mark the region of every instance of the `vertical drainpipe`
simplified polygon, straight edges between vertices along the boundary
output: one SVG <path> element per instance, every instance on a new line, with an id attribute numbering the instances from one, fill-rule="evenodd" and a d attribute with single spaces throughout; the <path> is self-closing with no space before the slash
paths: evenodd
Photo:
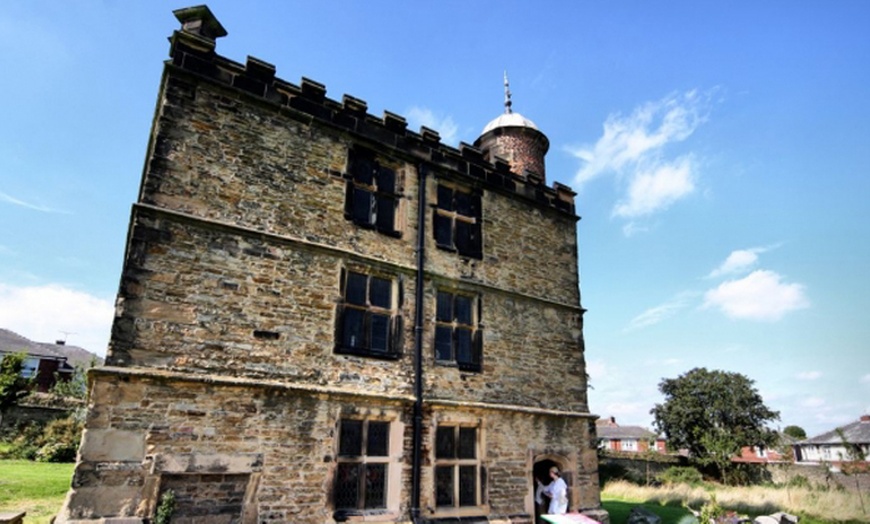
<path id="1" fill-rule="evenodd" d="M 421 473 L 423 401 L 423 373 L 422 358 L 423 336 L 423 322 L 425 238 L 426 193 L 426 183 L 427 165 L 420 163 L 417 170 L 418 174 L 418 210 L 416 259 L 415 306 L 415 342 L 414 353 L 415 375 L 415 400 L 413 412 L 413 451 L 412 474 L 411 512 L 412 523 L 420 523 Z"/>

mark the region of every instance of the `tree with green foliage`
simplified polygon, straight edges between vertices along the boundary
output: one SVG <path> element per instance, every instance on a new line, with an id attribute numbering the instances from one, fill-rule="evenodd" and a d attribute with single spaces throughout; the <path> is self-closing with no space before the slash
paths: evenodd
<path id="1" fill-rule="evenodd" d="M 730 459 L 739 455 L 742 447 L 747 446 L 769 447 L 776 442 L 776 434 L 765 427 L 766 423 L 779 419 L 779 413 L 766 407 L 750 379 L 741 374 L 696 367 L 675 379 L 663 379 L 658 388 L 665 397 L 664 403 L 655 405 L 651 412 L 656 430 L 665 434 L 671 447 L 675 449 L 687 448 L 692 459 L 700 465 L 714 467 L 723 481 L 728 482 L 737 479 L 730 476 L 735 467 Z"/>
<path id="2" fill-rule="evenodd" d="M 793 425 L 789 425 L 783 429 L 782 433 L 797 440 L 803 440 L 807 438 L 805 430 L 799 426 Z"/>
<path id="3" fill-rule="evenodd" d="M 31 383 L 30 379 L 24 378 L 21 373 L 26 359 L 26 353 L 22 353 L 5 354 L 0 362 L 0 418 L 11 407 L 17 404 L 20 399 L 28 393 Z"/>

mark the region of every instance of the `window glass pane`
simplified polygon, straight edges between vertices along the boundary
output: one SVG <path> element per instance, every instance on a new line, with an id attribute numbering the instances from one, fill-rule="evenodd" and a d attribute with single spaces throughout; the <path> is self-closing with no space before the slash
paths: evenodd
<path id="1" fill-rule="evenodd" d="M 366 475 L 365 478 L 365 508 L 369 509 L 374 508 L 385 508 L 386 474 L 386 464 L 367 464 L 365 468 Z"/>
<path id="2" fill-rule="evenodd" d="M 339 445 L 339 456 L 360 456 L 362 448 L 362 433 L 363 421 L 359 420 L 341 420 L 340 426 Z"/>
<path id="3" fill-rule="evenodd" d="M 357 305 L 366 305 L 366 291 L 368 279 L 366 275 L 352 272 L 349 272 L 347 277 L 345 302 Z"/>
<path id="4" fill-rule="evenodd" d="M 455 220 L 455 247 L 460 254 L 469 255 L 472 253 L 474 244 L 472 237 L 472 231 L 475 225 L 461 220 Z"/>
<path id="5" fill-rule="evenodd" d="M 470 329 L 457 328 L 455 332 L 456 338 L 456 359 L 458 363 L 467 364 L 472 363 L 473 355 L 472 332 Z"/>
<path id="6" fill-rule="evenodd" d="M 438 427 L 436 431 L 436 458 L 441 458 L 452 459 L 456 457 L 455 446 L 455 427 Z"/>
<path id="7" fill-rule="evenodd" d="M 379 192 L 394 194 L 396 185 L 396 176 L 394 171 L 388 168 L 380 167 L 378 170 L 376 177 L 377 188 Z"/>
<path id="8" fill-rule="evenodd" d="M 455 308 L 455 318 L 457 322 L 468 325 L 472 325 L 472 298 L 465 296 L 457 295 L 454 300 Z"/>
<path id="9" fill-rule="evenodd" d="M 459 444 L 458 457 L 462 459 L 474 459 L 476 456 L 476 428 L 470 427 L 461 427 L 459 431 Z"/>
<path id="10" fill-rule="evenodd" d="M 389 422 L 378 422 L 370 421 L 368 425 L 368 435 L 366 456 L 387 456 L 389 444 Z"/>
<path id="11" fill-rule="evenodd" d="M 388 315 L 376 314 L 371 314 L 370 316 L 371 330 L 370 345 L 369 349 L 373 351 L 387 352 L 389 349 L 388 341 L 389 341 L 389 323 L 390 318 Z"/>
<path id="12" fill-rule="evenodd" d="M 453 248 L 453 241 L 452 218 L 438 214 L 435 210 L 434 221 L 434 234 L 437 245 L 444 247 Z"/>
<path id="13" fill-rule="evenodd" d="M 436 321 L 447 322 L 453 322 L 453 317 L 452 309 L 453 303 L 453 296 L 452 294 L 439 291 L 437 294 L 436 317 Z"/>
<path id="14" fill-rule="evenodd" d="M 342 320 L 342 346 L 348 348 L 362 348 L 366 347 L 365 332 L 365 311 L 351 308 L 345 308 L 343 313 L 344 317 Z"/>
<path id="15" fill-rule="evenodd" d="M 476 466 L 459 466 L 459 506 L 473 506 L 477 504 L 476 495 Z"/>
<path id="16" fill-rule="evenodd" d="M 374 200 L 373 195 L 370 191 L 358 187 L 354 187 L 353 194 L 353 199 L 352 218 L 357 224 L 364 225 L 373 225 L 374 221 Z"/>
<path id="17" fill-rule="evenodd" d="M 360 464 L 352 463 L 339 463 L 336 475 L 335 500 L 335 505 L 337 509 L 357 509 L 359 497 L 359 474 Z"/>
<path id="18" fill-rule="evenodd" d="M 353 178 L 358 184 L 372 185 L 373 177 L 375 166 L 374 160 L 367 154 L 357 152 L 355 155 L 352 170 L 353 168 Z"/>
<path id="19" fill-rule="evenodd" d="M 444 210 L 449 211 L 453 211 L 453 190 L 450 188 L 445 186 L 439 185 L 437 191 L 437 207 Z"/>
<path id="20" fill-rule="evenodd" d="M 378 230 L 389 233 L 395 231 L 395 221 L 396 199 L 393 197 L 379 195 L 377 198 L 377 202 L 376 223 Z"/>
<path id="21" fill-rule="evenodd" d="M 453 333 L 453 329 L 448 326 L 436 326 L 435 349 L 435 356 L 436 360 L 447 361 L 453 360 L 453 345 L 452 341 Z"/>
<path id="22" fill-rule="evenodd" d="M 437 466 L 435 469 L 436 495 L 436 506 L 454 506 L 453 466 Z"/>
<path id="23" fill-rule="evenodd" d="M 391 280 L 375 277 L 371 277 L 370 288 L 370 294 L 369 298 L 371 305 L 387 309 L 391 308 L 392 289 Z"/>
<path id="24" fill-rule="evenodd" d="M 471 194 L 459 191 L 456 191 L 454 194 L 455 210 L 457 213 L 466 216 L 473 216 L 471 201 Z"/>

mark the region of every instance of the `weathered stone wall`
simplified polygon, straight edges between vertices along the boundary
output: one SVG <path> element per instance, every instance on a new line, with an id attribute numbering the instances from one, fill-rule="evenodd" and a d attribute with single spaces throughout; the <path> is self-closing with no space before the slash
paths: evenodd
<path id="1" fill-rule="evenodd" d="M 152 515 L 163 475 L 169 475 L 178 484 L 178 475 L 250 475 L 248 488 L 254 509 L 245 522 L 272 521 L 279 522 L 316 523 L 331 521 L 331 465 L 337 451 L 335 426 L 339 417 L 364 409 L 378 412 L 401 422 L 405 416 L 401 404 L 384 399 L 362 398 L 281 387 L 268 387 L 242 381 L 187 380 L 174 374 L 155 375 L 114 373 L 109 370 L 95 372 L 91 396 L 92 407 L 80 451 L 80 460 L 73 479 L 68 518 L 100 517 L 123 514 L 145 518 Z"/>
<path id="2" fill-rule="evenodd" d="M 173 37 L 172 61 L 165 70 L 138 203 L 134 207 L 106 368 L 91 372 L 91 404 L 71 492 L 59 522 L 108 516 L 152 517 L 161 492 L 177 486 L 190 521 L 332 523 L 340 419 L 352 417 L 390 422 L 388 509 L 365 519 L 395 522 L 408 518 L 412 486 L 415 312 L 422 305 L 423 422 L 421 509 L 426 517 L 477 516 L 495 522 L 529 522 L 534 515 L 532 468 L 547 461 L 561 466 L 571 486 L 571 508 L 599 508 L 596 455 L 587 403 L 573 193 L 565 187 L 545 188 L 540 180 L 521 178 L 502 163 L 488 164 L 474 147 L 443 147 L 434 131 L 408 132 L 401 116 L 370 117 L 363 102 L 346 96 L 341 104 L 327 99 L 323 87 L 306 79 L 300 88 L 276 79 L 269 65 L 252 58 L 243 66 L 214 54 L 210 39 L 178 31 Z M 342 270 L 374 273 L 396 279 L 404 327 L 401 353 L 393 360 L 344 355 L 334 352 Z M 480 468 L 485 477 L 481 506 L 434 510 L 434 434 L 445 421 L 479 428 Z M 374 152 L 378 162 L 395 170 L 399 178 L 398 238 L 357 226 L 344 216 L 349 152 L 361 147 Z M 434 362 L 436 294 L 444 287 L 479 297 L 483 340 L 482 372 L 472 372 Z M 475 260 L 436 248 L 431 211 L 441 179 L 482 193 L 483 259 Z M 424 205 L 423 304 L 416 304 L 417 216 Z M 209 515 L 194 515 L 196 488 L 222 499 Z M 426 164 L 426 202 L 419 202 L 418 169 Z"/>

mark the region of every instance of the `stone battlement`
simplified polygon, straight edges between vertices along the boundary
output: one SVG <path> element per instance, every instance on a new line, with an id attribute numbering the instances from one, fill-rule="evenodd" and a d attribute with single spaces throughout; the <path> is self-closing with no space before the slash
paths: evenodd
<path id="1" fill-rule="evenodd" d="M 321 122 L 356 134 L 418 161 L 425 162 L 475 180 L 489 189 L 510 192 L 565 213 L 575 214 L 574 198 L 577 194 L 568 186 L 555 182 L 552 188 L 546 186 L 543 177 L 532 173 L 522 176 L 512 172 L 507 161 L 497 156 L 490 162 L 484 151 L 464 142 L 456 148 L 441 143 L 439 133 L 424 126 L 417 132 L 407 129 L 407 119 L 386 110 L 381 118 L 370 114 L 364 100 L 345 94 L 340 102 L 326 97 L 326 86 L 303 76 L 299 85 L 277 78 L 275 66 L 262 60 L 249 56 L 245 65 L 216 54 L 216 39 L 227 34 L 206 6 L 175 10 L 176 16 L 182 24 L 182 29 L 175 31 L 171 38 L 170 65 L 208 79 L 221 85 L 237 89 L 278 107 L 297 111 Z"/>

